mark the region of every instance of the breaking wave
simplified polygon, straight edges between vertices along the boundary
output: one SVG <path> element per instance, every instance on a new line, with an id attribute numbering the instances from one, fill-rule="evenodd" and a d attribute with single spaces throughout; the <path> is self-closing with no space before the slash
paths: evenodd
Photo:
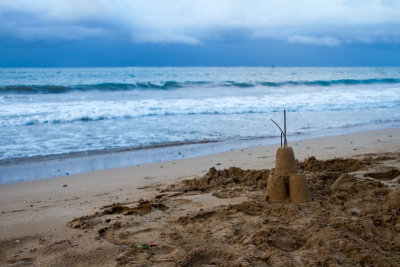
<path id="1" fill-rule="evenodd" d="M 269 96 L 271 95 L 257 96 L 215 97 L 217 98 L 193 99 L 186 98 L 178 99 L 128 100 L 77 101 L 65 103 L 33 103 L 29 104 L 23 103 L 9 105 L 0 110 L 0 126 L 34 125 L 41 124 L 60 124 L 78 122 L 87 122 L 107 120 L 114 120 L 150 117 L 188 116 L 199 115 L 229 115 L 274 113 L 280 111 L 285 107 L 289 112 L 309 111 L 314 112 L 332 110 L 355 110 L 375 108 L 394 108 L 400 105 L 399 99 L 395 97 L 395 92 L 385 91 L 377 95 L 365 94 L 361 96 L 356 92 L 341 93 L 341 99 L 337 99 L 336 91 L 332 93 L 324 92 L 324 98 L 319 93 L 313 96 L 308 94 L 298 94 L 291 97 Z"/>
<path id="2" fill-rule="evenodd" d="M 189 87 L 235 87 L 239 88 L 262 87 L 302 86 L 319 86 L 326 87 L 338 85 L 358 85 L 381 84 L 395 84 L 400 83 L 400 79 L 396 78 L 376 78 L 372 79 L 349 79 L 327 80 L 299 81 L 293 81 L 291 80 L 279 82 L 268 81 L 252 82 L 224 81 L 220 82 L 200 81 L 193 81 L 179 82 L 175 81 L 157 82 L 116 83 L 87 84 L 67 86 L 55 85 L 14 85 L 0 86 L 0 93 L 32 93 L 53 94 L 66 93 L 72 91 L 89 91 L 93 90 L 102 91 L 113 91 L 136 90 L 147 90 L 151 89 L 156 90 L 168 90 Z"/>

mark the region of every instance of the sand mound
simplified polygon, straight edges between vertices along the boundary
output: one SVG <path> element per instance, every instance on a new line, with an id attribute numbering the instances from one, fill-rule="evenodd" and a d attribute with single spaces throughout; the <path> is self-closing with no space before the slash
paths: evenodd
<path id="1" fill-rule="evenodd" d="M 353 176 L 346 173 L 340 175 L 337 179 L 330 187 L 331 190 L 336 191 L 354 191 L 354 188 L 357 182 L 357 180 Z"/>
<path id="2" fill-rule="evenodd" d="M 400 209 L 400 189 L 397 189 L 392 191 L 387 195 L 386 204 L 390 207 L 391 207 Z M 400 224 L 400 221 L 399 222 Z"/>
<path id="3" fill-rule="evenodd" d="M 227 188 L 231 188 L 237 186 L 248 187 L 253 189 L 257 189 L 261 190 L 266 188 L 269 174 L 269 170 L 243 170 L 239 168 L 233 167 L 228 169 L 220 170 L 216 170 L 214 167 L 209 169 L 208 173 L 206 175 L 199 179 L 186 180 L 180 190 L 188 191 L 192 191 L 209 192 L 218 189 Z"/>
<path id="4" fill-rule="evenodd" d="M 338 172 L 353 172 L 361 170 L 366 168 L 366 163 L 361 161 L 361 160 L 349 158 L 345 159 L 341 158 L 337 158 L 328 160 L 317 160 L 314 156 L 306 159 L 302 162 L 298 162 L 298 167 L 305 171 L 319 172 L 323 171 Z"/>

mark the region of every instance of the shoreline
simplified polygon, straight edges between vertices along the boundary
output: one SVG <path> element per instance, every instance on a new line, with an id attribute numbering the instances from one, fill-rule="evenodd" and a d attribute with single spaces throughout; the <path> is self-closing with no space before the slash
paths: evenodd
<path id="1" fill-rule="evenodd" d="M 80 152 L 74 152 L 66 154 L 37 156 L 25 158 L 19 158 L 0 161 L 0 185 L 5 184 L 22 182 L 52 178 L 56 178 L 83 173 L 119 168 L 189 158 L 193 158 L 231 151 L 233 150 L 272 145 L 276 145 L 280 142 L 278 136 L 266 137 L 243 139 L 219 141 L 208 141 L 190 142 L 186 144 L 162 144 L 150 147 L 138 148 L 126 148 Z M 297 134 L 289 136 L 289 142 L 296 142 L 325 137 L 371 131 L 382 129 L 389 129 L 398 124 L 384 124 L 338 129 L 330 129 L 320 133 L 316 132 Z"/>
<path id="2" fill-rule="evenodd" d="M 33 246 L 39 242 L 42 246 L 58 246 L 66 240 L 71 240 L 71 249 L 67 243 L 65 249 L 69 251 L 78 251 L 82 249 L 90 254 L 97 249 L 107 247 L 109 243 L 95 242 L 91 239 L 97 231 L 89 231 L 87 235 L 80 230 L 69 227 L 67 223 L 78 217 L 87 216 L 99 211 L 102 207 L 119 203 L 135 203 L 143 199 L 152 198 L 160 189 L 165 188 L 172 184 L 180 184 L 184 180 L 202 177 L 213 167 L 219 170 L 235 167 L 254 170 L 269 169 L 274 168 L 276 148 L 280 145 L 268 145 L 241 149 L 205 156 L 187 159 L 176 160 L 98 171 L 67 176 L 0 185 L 0 247 L 18 251 L 18 246 L 25 246 L 28 250 L 27 255 L 36 253 Z M 290 142 L 289 145 L 293 147 L 296 159 L 302 161 L 306 158 L 313 156 L 320 160 L 342 157 L 362 157 L 384 153 L 400 153 L 400 128 L 390 128 L 335 136 L 331 136 Z M 211 197 L 211 193 L 203 196 L 193 194 L 192 199 L 203 199 L 207 197 Z M 219 203 L 229 204 L 231 200 L 218 199 Z M 57 259 L 49 257 L 47 264 L 51 265 Z M 195 203 L 186 205 L 191 209 L 197 207 Z M 243 196 L 231 201 L 244 201 Z M 113 253 L 117 253 L 114 246 Z"/>

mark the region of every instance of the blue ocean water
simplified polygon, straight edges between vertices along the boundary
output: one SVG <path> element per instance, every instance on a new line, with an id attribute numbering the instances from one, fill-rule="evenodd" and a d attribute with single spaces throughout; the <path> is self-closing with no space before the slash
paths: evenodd
<path id="1" fill-rule="evenodd" d="M 338 132 L 362 128 L 400 127 L 400 68 L 379 67 L 375 68 L 259 68 L 244 67 L 226 68 L 215 67 L 193 68 L 139 68 L 0 68 L 0 165 L 20 160 L 43 156 L 138 149 L 170 145 L 174 146 L 191 143 L 199 143 L 270 138 L 280 136 L 277 128 L 270 121 L 270 117 L 282 124 L 282 112 L 284 108 L 288 113 L 288 136 L 323 135 L 334 130 Z"/>

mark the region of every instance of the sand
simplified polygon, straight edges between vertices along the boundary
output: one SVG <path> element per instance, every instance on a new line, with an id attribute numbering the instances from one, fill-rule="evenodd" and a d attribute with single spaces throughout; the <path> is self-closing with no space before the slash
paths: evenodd
<path id="1" fill-rule="evenodd" d="M 276 146 L 257 147 L 231 151 L 209 156 L 130 167 L 0 186 L 0 266 L 7 266 L 193 266 L 400 266 L 400 129 L 394 128 L 294 142 L 289 142 L 297 160 L 297 171 L 307 177 L 311 198 L 309 203 L 271 203 L 264 201 L 268 177 L 275 163 Z"/>

